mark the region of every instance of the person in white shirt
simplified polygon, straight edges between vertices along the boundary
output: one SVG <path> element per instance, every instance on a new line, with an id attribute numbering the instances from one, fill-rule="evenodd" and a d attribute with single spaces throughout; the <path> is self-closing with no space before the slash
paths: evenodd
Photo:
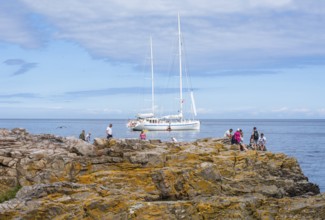
<path id="1" fill-rule="evenodd" d="M 109 125 L 106 130 L 107 138 L 108 139 L 112 138 L 113 137 L 112 128 L 112 124 L 109 124 Z"/>
<path id="2" fill-rule="evenodd" d="M 262 132 L 258 141 L 258 146 L 259 150 L 265 151 L 266 149 L 266 138 Z"/>
<path id="3" fill-rule="evenodd" d="M 228 130 L 224 133 L 224 137 L 227 138 L 231 139 L 232 137 L 232 133 L 233 129 L 232 128 Z"/>
<path id="4" fill-rule="evenodd" d="M 89 132 L 86 136 L 86 141 L 89 142 L 91 141 L 91 133 Z"/>

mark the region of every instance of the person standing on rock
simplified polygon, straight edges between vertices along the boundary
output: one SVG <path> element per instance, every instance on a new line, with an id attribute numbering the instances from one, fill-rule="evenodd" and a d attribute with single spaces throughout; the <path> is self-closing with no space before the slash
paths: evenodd
<path id="1" fill-rule="evenodd" d="M 79 139 L 83 140 L 83 141 L 87 140 L 85 138 L 85 130 L 82 130 L 81 134 L 79 135 Z"/>
<path id="2" fill-rule="evenodd" d="M 140 134 L 140 139 L 142 140 L 146 140 L 146 135 L 144 130 L 142 130 Z"/>
<path id="3" fill-rule="evenodd" d="M 239 150 L 242 151 L 246 151 L 248 150 L 246 146 L 243 142 L 243 134 L 242 129 L 240 129 L 238 128 L 236 132 L 234 134 L 231 141 L 231 144 L 234 144 L 239 145 Z"/>
<path id="4" fill-rule="evenodd" d="M 239 130 L 239 127 L 232 137 L 231 142 L 231 144 L 239 144 L 241 140 L 240 128 Z"/>
<path id="5" fill-rule="evenodd" d="M 113 137 L 112 126 L 112 124 L 108 124 L 110 125 L 106 128 L 107 139 L 109 139 Z"/>
<path id="6" fill-rule="evenodd" d="M 255 145 L 257 145 L 259 138 L 259 132 L 258 132 L 256 127 L 254 127 L 253 130 L 252 134 L 254 141 Z"/>

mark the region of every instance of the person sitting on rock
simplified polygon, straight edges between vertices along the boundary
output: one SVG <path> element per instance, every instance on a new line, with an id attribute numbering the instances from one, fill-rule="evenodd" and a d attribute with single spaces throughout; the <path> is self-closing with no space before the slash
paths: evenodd
<path id="1" fill-rule="evenodd" d="M 258 141 L 258 149 L 264 151 L 266 151 L 266 138 L 262 132 Z"/>
<path id="2" fill-rule="evenodd" d="M 87 140 L 85 138 L 85 130 L 82 130 L 81 134 L 79 135 L 79 139 L 83 140 L 83 141 Z"/>
<path id="3" fill-rule="evenodd" d="M 232 133 L 233 129 L 231 128 L 224 133 L 224 138 L 226 138 L 231 139 L 232 137 Z"/>
<path id="4" fill-rule="evenodd" d="M 250 144 L 249 142 L 248 148 L 250 148 L 254 150 L 257 150 L 257 144 L 256 144 L 254 139 L 254 135 L 251 135 L 250 140 Z"/>

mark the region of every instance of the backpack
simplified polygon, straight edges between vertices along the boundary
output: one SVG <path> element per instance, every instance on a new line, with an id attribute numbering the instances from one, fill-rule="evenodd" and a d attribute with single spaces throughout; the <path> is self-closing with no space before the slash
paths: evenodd
<path id="1" fill-rule="evenodd" d="M 258 140 L 259 138 L 259 136 L 258 131 L 254 131 L 254 140 Z"/>

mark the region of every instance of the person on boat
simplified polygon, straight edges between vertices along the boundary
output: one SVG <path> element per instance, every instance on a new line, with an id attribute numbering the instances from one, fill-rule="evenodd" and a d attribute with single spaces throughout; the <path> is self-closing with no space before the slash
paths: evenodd
<path id="1" fill-rule="evenodd" d="M 146 140 L 146 134 L 144 130 L 142 130 L 140 134 L 140 139 L 142 140 Z"/>
<path id="2" fill-rule="evenodd" d="M 231 128 L 224 133 L 224 138 L 226 138 L 231 139 L 232 137 L 232 133 L 233 129 Z"/>
<path id="3" fill-rule="evenodd" d="M 258 146 L 259 150 L 266 151 L 266 138 L 262 132 L 261 135 L 258 141 Z"/>
<path id="4" fill-rule="evenodd" d="M 171 131 L 171 124 L 170 121 L 168 126 L 167 131 Z"/>
<path id="5" fill-rule="evenodd" d="M 110 124 L 109 125 L 106 129 L 107 139 L 109 139 L 113 137 L 112 126 L 114 125 Z"/>
<path id="6" fill-rule="evenodd" d="M 85 138 L 85 130 L 82 130 L 81 134 L 79 135 L 79 139 L 83 140 L 83 141 L 87 140 Z"/>

